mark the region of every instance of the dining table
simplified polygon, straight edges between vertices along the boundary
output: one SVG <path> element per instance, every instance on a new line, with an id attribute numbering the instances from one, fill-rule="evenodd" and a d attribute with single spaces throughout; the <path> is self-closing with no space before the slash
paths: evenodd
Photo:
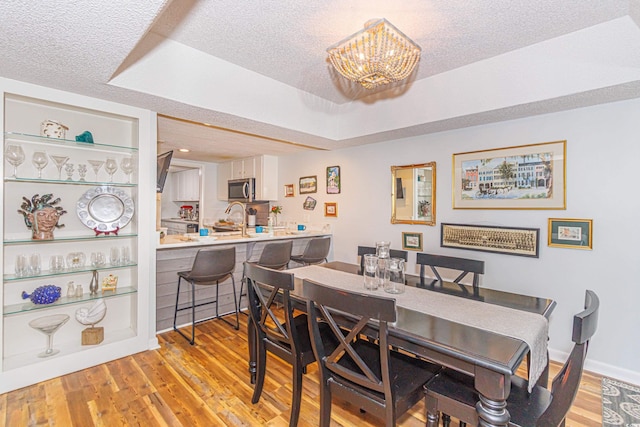
<path id="1" fill-rule="evenodd" d="M 548 377 L 548 320 L 557 303 L 550 299 L 426 278 L 417 275 L 405 274 L 406 286 L 404 294 L 396 295 L 385 293 L 381 287 L 377 290 L 365 290 L 359 265 L 336 261 L 327 263 L 286 270 L 295 276 L 295 289 L 289 293 L 297 309 L 306 311 L 306 301 L 304 297 L 303 280 L 312 280 L 328 287 L 378 295 L 396 299 L 397 320 L 390 324 L 388 342 L 393 349 L 401 350 L 440 365 L 472 376 L 479 400 L 476 406 L 481 426 L 508 426 L 510 418 L 506 402 L 510 392 L 511 377 L 528 355 L 530 383 L 546 385 Z M 249 353 L 249 371 L 254 384 L 256 371 L 256 332 L 250 317 L 248 327 Z M 371 324 L 370 329 L 375 339 L 376 324 Z"/>

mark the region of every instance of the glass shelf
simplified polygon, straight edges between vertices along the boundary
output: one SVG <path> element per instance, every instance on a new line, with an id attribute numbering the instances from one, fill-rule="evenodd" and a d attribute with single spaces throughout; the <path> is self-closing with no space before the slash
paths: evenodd
<path id="1" fill-rule="evenodd" d="M 79 141 L 64 139 L 59 139 L 15 132 L 5 132 L 5 141 L 16 141 L 51 145 L 66 146 L 73 148 L 80 148 L 90 150 L 115 151 L 126 152 L 138 152 L 138 147 L 126 147 L 115 145 L 95 143 L 77 142 Z"/>
<path id="2" fill-rule="evenodd" d="M 99 239 L 121 239 L 125 238 L 138 237 L 137 233 L 129 233 L 131 234 L 107 235 L 101 235 L 97 236 L 93 235 L 71 236 L 57 237 L 51 240 L 34 240 L 29 237 L 22 239 L 9 239 L 2 242 L 6 245 L 36 244 L 58 243 L 62 242 L 79 241 L 87 241 Z"/>
<path id="3" fill-rule="evenodd" d="M 26 302 L 4 306 L 4 316 L 32 311 L 67 305 L 82 303 L 102 298 L 109 298 L 136 293 L 137 289 L 133 287 L 117 287 L 115 291 L 106 291 L 103 293 L 99 291 L 98 295 L 92 296 L 90 295 L 88 290 L 85 290 L 83 296 L 79 297 L 61 297 L 56 302 L 49 304 L 35 304 L 25 299 Z"/>
<path id="4" fill-rule="evenodd" d="M 24 276 L 19 277 L 14 274 L 5 274 L 2 279 L 7 282 L 38 279 L 40 278 L 60 276 L 82 273 L 91 272 L 95 270 L 99 271 L 133 267 L 137 266 L 137 263 L 130 263 L 123 265 L 107 265 L 100 267 L 85 266 L 77 269 L 66 269 L 61 272 L 52 272 L 48 270 L 43 270 L 40 275 Z"/>
<path id="5" fill-rule="evenodd" d="M 102 186 L 125 187 L 137 187 L 137 184 L 133 183 L 106 182 L 84 181 L 59 180 L 55 179 L 26 178 L 21 178 L 5 177 L 3 181 L 8 182 L 31 183 L 46 184 L 58 184 L 69 185 L 92 186 Z"/>

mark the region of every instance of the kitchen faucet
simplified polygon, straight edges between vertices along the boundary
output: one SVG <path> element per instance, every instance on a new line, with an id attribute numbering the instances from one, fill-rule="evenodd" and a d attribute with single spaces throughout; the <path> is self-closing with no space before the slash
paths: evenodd
<path id="1" fill-rule="evenodd" d="M 251 237 L 247 234 L 246 229 L 246 206 L 244 203 L 237 201 L 232 201 L 228 206 L 225 211 L 226 215 L 230 213 L 233 206 L 237 205 L 241 207 L 242 209 L 242 216 L 243 220 L 241 226 L 241 237 Z"/>

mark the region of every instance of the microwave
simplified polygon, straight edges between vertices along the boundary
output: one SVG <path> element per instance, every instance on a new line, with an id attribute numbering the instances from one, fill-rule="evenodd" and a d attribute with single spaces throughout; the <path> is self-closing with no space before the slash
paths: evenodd
<path id="1" fill-rule="evenodd" d="M 246 178 L 242 179 L 228 180 L 228 201 L 254 202 L 255 198 L 255 178 Z"/>

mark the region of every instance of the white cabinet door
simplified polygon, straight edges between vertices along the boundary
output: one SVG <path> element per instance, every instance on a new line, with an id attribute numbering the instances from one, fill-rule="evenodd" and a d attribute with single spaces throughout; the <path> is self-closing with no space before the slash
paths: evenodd
<path id="1" fill-rule="evenodd" d="M 256 177 L 255 170 L 254 161 L 255 163 L 255 157 L 250 157 L 248 158 L 239 159 L 231 161 L 232 169 L 232 173 L 233 179 L 237 179 L 248 178 Z"/>
<path id="2" fill-rule="evenodd" d="M 232 174 L 232 162 L 226 162 L 224 163 L 219 163 L 217 171 L 217 199 L 223 201 L 228 201 L 228 180 L 233 179 Z"/>
<path id="3" fill-rule="evenodd" d="M 256 198 L 258 200 L 278 200 L 278 158 L 275 156 L 264 155 L 255 158 Z"/>
<path id="4" fill-rule="evenodd" d="M 198 169 L 191 169 L 183 171 L 172 173 L 172 183 L 174 188 L 172 200 L 176 202 L 191 201 L 199 201 L 200 191 L 200 175 Z"/>

